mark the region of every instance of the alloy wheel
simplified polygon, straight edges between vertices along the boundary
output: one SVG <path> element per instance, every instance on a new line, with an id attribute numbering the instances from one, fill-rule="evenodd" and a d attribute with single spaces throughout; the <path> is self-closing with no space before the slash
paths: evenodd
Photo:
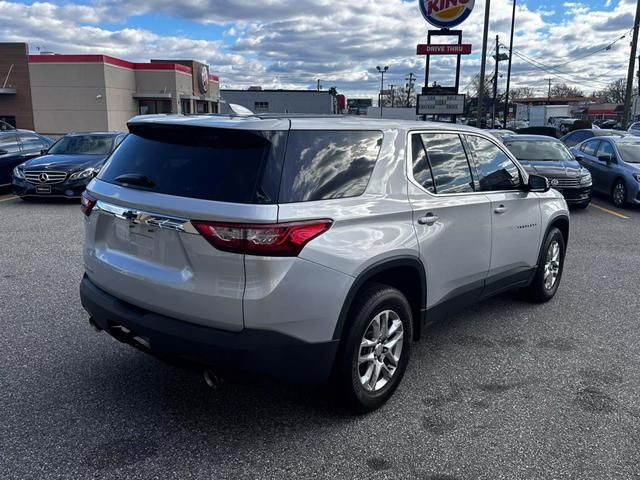
<path id="1" fill-rule="evenodd" d="M 550 243 L 546 256 L 544 272 L 544 286 L 546 290 L 552 290 L 556 284 L 560 273 L 561 257 L 559 241 L 555 240 Z"/>
<path id="2" fill-rule="evenodd" d="M 624 203 L 626 199 L 626 189 L 624 185 L 622 183 L 618 182 L 615 186 L 613 192 L 613 200 L 615 205 L 618 206 L 622 206 Z"/>
<path id="3" fill-rule="evenodd" d="M 381 390 L 395 374 L 399 364 L 402 352 L 404 332 L 403 324 L 398 314 L 392 310 L 386 310 L 376 314 L 365 330 L 360 345 L 358 357 L 358 373 L 361 384 L 367 391 L 374 392 Z"/>

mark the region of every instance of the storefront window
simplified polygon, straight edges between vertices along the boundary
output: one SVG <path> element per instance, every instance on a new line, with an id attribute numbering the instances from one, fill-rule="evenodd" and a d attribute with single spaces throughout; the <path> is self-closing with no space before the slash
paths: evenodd
<path id="1" fill-rule="evenodd" d="M 191 112 L 191 101 L 189 100 L 184 99 L 182 100 L 181 101 L 181 112 L 184 114 L 190 114 Z"/>
<path id="2" fill-rule="evenodd" d="M 196 113 L 201 114 L 208 113 L 208 107 L 207 102 L 203 101 L 196 101 Z"/>
<path id="3" fill-rule="evenodd" d="M 142 98 L 139 102 L 139 114 L 142 115 L 154 114 L 171 113 L 171 104 L 170 100 L 142 100 Z"/>

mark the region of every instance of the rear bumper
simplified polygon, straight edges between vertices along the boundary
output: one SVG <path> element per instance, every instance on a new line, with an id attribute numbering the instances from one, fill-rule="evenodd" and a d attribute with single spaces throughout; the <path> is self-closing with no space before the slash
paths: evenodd
<path id="1" fill-rule="evenodd" d="M 329 377 L 339 342 L 308 343 L 287 335 L 267 330 L 245 329 L 236 333 L 201 326 L 154 313 L 122 301 L 100 289 L 85 274 L 80 285 L 80 295 L 82 304 L 97 326 L 118 340 L 140 348 L 151 354 L 162 357 L 173 357 L 191 362 L 197 365 L 214 367 L 222 371 L 240 371 L 267 375 L 286 381 L 298 383 L 319 383 Z"/>

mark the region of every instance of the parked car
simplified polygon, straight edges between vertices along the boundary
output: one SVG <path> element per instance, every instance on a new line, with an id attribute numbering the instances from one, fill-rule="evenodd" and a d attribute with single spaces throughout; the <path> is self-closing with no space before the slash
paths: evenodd
<path id="1" fill-rule="evenodd" d="M 513 137 L 505 138 L 505 145 L 518 160 L 523 167 L 530 173 L 542 175 L 548 178 L 552 187 L 562 193 L 568 204 L 580 208 L 585 208 L 590 204 L 592 193 L 592 180 L 589 171 L 581 166 L 574 156 L 564 144 L 558 140 L 544 136 L 530 135 L 520 135 Z"/>
<path id="2" fill-rule="evenodd" d="M 621 137 L 629 135 L 624 131 L 607 129 L 600 128 L 602 129 L 580 129 L 569 133 L 560 138 L 560 141 L 564 143 L 568 147 L 572 147 L 590 138 L 601 136 L 617 136 Z"/>
<path id="3" fill-rule="evenodd" d="M 507 137 L 514 135 L 518 135 L 514 131 L 506 129 L 493 129 L 488 132 L 490 133 L 501 141 L 504 141 L 504 138 Z"/>
<path id="4" fill-rule="evenodd" d="M 21 198 L 40 197 L 56 197 L 79 198 L 87 185 L 99 171 L 112 151 L 117 147 L 127 134 L 120 132 L 91 132 L 89 133 L 72 133 L 63 137 L 47 150 L 44 155 L 27 161 L 15 167 L 13 171 L 12 185 L 13 193 Z"/>
<path id="5" fill-rule="evenodd" d="M 591 172 L 594 190 L 611 196 L 613 203 L 618 207 L 623 207 L 626 203 L 640 205 L 640 139 L 632 136 L 625 137 L 602 137 L 588 140 L 573 148 L 572 151 L 579 160 L 581 164 Z"/>
<path id="6" fill-rule="evenodd" d="M 628 133 L 631 135 L 636 136 L 640 136 L 640 122 L 635 122 L 631 124 L 628 130 Z"/>
<path id="7" fill-rule="evenodd" d="M 188 359 L 205 369 L 205 380 L 212 385 L 230 369 L 247 370 L 291 381 L 319 382 L 333 375 L 345 398 L 357 412 L 378 408 L 392 395 L 404 374 L 412 346 L 428 323 L 443 317 L 461 306 L 512 288 L 525 288 L 533 300 L 546 302 L 555 295 L 561 278 L 570 222 L 566 203 L 544 177 L 528 174 L 501 143 L 488 133 L 464 126 L 413 121 L 264 115 L 244 118 L 195 116 L 139 116 L 129 122 L 130 133 L 83 194 L 85 274 L 80 286 L 81 301 L 94 327 L 159 357 Z"/>
<path id="8" fill-rule="evenodd" d="M 16 129 L 14 130 L 6 130 L 0 131 L 0 187 L 6 187 L 11 184 L 12 172 L 16 166 L 31 158 L 40 155 L 43 150 L 48 148 L 53 144 L 53 140 L 29 130 Z"/>
<path id="9" fill-rule="evenodd" d="M 604 120 L 597 120 L 593 122 L 595 127 L 596 124 L 599 128 L 604 129 L 618 129 L 620 126 L 619 122 L 613 119 L 606 119 Z"/>

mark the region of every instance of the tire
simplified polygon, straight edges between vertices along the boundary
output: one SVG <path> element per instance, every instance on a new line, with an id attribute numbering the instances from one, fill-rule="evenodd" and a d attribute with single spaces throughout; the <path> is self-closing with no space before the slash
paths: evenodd
<path id="1" fill-rule="evenodd" d="M 612 193 L 611 194 L 613 203 L 616 207 L 621 208 L 625 206 L 627 195 L 627 190 L 624 181 L 618 179 L 615 183 L 612 189 Z"/>
<path id="2" fill-rule="evenodd" d="M 410 306 L 405 296 L 397 289 L 381 284 L 371 284 L 358 294 L 347 319 L 349 326 L 342 339 L 334 373 L 334 377 L 341 399 L 356 413 L 370 412 L 380 407 L 393 395 L 403 376 L 409 360 L 411 347 L 413 320 Z M 385 322 L 395 331 L 386 338 L 386 345 L 393 345 L 385 352 L 385 343 L 379 343 L 384 339 L 383 326 Z M 378 381 L 372 385 L 375 373 L 379 373 Z M 396 359 L 397 366 L 393 369 L 392 358 Z M 369 360 L 360 361 L 361 354 Z M 371 346 L 364 346 L 365 340 L 371 343 Z M 376 333 L 376 323 L 381 326 Z"/>
<path id="3" fill-rule="evenodd" d="M 526 289 L 526 293 L 530 300 L 539 303 L 547 302 L 555 296 L 562 277 L 566 247 L 565 240 L 560 230 L 554 227 L 550 229 L 543 243 L 539 257 L 538 266 L 534 277 L 531 283 Z M 556 244 L 558 249 L 558 257 L 554 261 L 552 250 L 553 244 Z M 553 284 L 549 286 L 548 273 L 555 276 Z"/>

